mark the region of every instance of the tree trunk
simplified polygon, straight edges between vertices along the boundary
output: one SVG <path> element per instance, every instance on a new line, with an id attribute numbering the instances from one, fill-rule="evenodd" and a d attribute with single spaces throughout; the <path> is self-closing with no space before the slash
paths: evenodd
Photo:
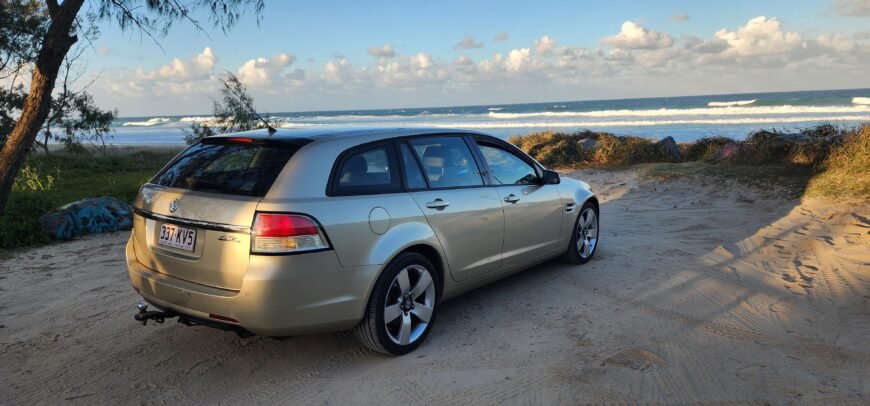
<path id="1" fill-rule="evenodd" d="M 75 18 L 81 7 L 84 0 L 66 0 L 58 7 L 56 0 L 48 0 L 48 4 L 51 17 L 51 24 L 42 44 L 32 76 L 30 90 L 24 104 L 21 115 L 0 154 L 0 212 L 1 214 L 9 198 L 14 180 L 20 168 L 38 135 L 40 129 L 49 114 L 52 92 L 62 63 L 71 46 L 78 40 L 70 34 Z"/>

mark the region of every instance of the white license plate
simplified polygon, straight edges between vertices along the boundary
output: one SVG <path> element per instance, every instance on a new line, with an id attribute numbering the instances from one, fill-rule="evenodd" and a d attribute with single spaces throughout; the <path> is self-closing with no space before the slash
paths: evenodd
<path id="1" fill-rule="evenodd" d="M 178 226 L 171 224 L 162 224 L 160 230 L 158 241 L 158 244 L 175 248 L 188 251 L 193 251 L 195 246 L 196 236 L 196 231 L 197 230 Z"/>

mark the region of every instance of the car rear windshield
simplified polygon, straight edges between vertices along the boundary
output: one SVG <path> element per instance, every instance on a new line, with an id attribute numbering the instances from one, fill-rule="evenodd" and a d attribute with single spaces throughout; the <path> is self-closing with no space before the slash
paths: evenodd
<path id="1" fill-rule="evenodd" d="M 245 139 L 228 140 L 208 140 L 195 145 L 184 151 L 169 165 L 152 179 L 151 183 L 163 186 L 203 192 L 260 197 L 264 196 L 288 161 L 299 148 L 298 144 L 272 143 L 266 144 Z"/>

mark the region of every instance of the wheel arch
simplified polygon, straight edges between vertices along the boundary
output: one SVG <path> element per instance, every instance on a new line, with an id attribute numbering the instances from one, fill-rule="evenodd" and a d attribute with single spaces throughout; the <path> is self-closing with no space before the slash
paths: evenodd
<path id="1" fill-rule="evenodd" d="M 444 283 L 447 271 L 445 265 L 445 263 L 440 252 L 431 245 L 420 243 L 408 247 L 395 255 L 398 256 L 405 252 L 414 252 L 424 256 L 437 268 L 435 271 L 435 275 L 438 280 L 438 298 L 440 298 L 443 292 Z"/>
<path id="2" fill-rule="evenodd" d="M 400 248 L 382 262 L 376 276 L 372 282 L 366 297 L 365 304 L 371 299 L 372 291 L 377 281 L 381 276 L 388 265 L 399 256 L 407 252 L 415 252 L 427 258 L 437 269 L 433 272 L 438 284 L 438 300 L 442 297 L 449 272 L 449 267 L 441 251 L 428 241 L 420 241 L 418 240 Z"/>
<path id="3" fill-rule="evenodd" d="M 600 207 L 598 199 L 595 195 L 590 195 L 583 204 L 584 206 L 586 202 L 592 203 L 594 205 L 596 212 L 598 212 L 600 218 Z"/>

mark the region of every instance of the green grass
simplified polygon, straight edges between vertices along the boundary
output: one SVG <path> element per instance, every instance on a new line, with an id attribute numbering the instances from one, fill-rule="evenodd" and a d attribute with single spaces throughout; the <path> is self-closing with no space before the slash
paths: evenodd
<path id="1" fill-rule="evenodd" d="M 39 217 L 53 209 L 86 197 L 113 196 L 127 202 L 132 202 L 141 186 L 176 154 L 178 149 L 146 149 L 144 150 L 120 149 L 111 152 L 109 156 L 92 155 L 57 152 L 50 154 L 32 154 L 28 159 L 25 167 L 19 173 L 11 196 L 4 211 L 0 216 L 0 249 L 10 249 L 49 243 L 50 239 L 40 230 Z"/>
<path id="2" fill-rule="evenodd" d="M 870 123 L 850 134 L 843 144 L 833 147 L 819 167 L 819 174 L 810 181 L 807 192 L 809 197 L 855 198 L 870 200 Z"/>

